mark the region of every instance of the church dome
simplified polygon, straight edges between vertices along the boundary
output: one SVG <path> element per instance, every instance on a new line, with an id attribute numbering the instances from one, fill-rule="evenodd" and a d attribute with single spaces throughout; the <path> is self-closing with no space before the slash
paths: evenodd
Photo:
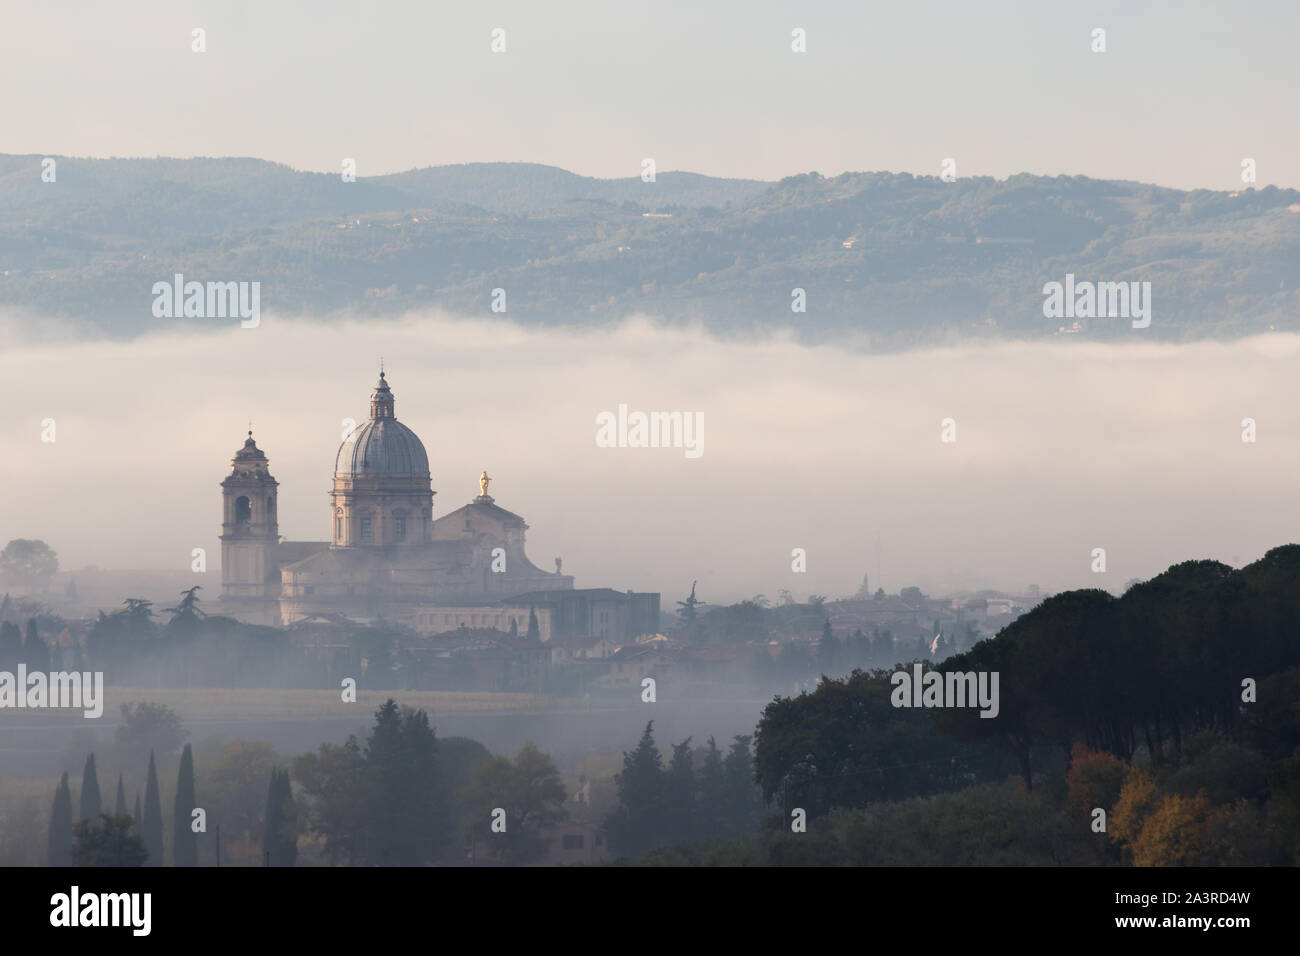
<path id="1" fill-rule="evenodd" d="M 394 399 L 382 371 L 371 400 L 371 416 L 369 421 L 352 432 L 339 448 L 336 458 L 335 474 L 341 476 L 370 477 L 397 476 L 417 476 L 427 478 L 429 474 L 428 458 L 422 442 L 412 430 L 395 419 L 394 412 Z"/>

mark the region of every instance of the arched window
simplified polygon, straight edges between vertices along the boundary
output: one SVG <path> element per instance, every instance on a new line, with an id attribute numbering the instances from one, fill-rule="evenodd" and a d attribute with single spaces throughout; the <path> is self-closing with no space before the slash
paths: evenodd
<path id="1" fill-rule="evenodd" d="M 249 498 L 245 496 L 240 496 L 235 503 L 235 520 L 237 525 L 248 524 L 251 520 L 251 504 Z"/>
<path id="2" fill-rule="evenodd" d="M 275 506 L 275 501 L 274 497 L 267 497 L 267 511 L 268 515 L 273 515 Z"/>

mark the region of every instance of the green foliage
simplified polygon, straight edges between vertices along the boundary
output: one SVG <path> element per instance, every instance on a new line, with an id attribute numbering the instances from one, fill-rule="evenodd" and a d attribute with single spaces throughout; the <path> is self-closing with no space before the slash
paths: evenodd
<path id="1" fill-rule="evenodd" d="M 620 804 L 605 823 L 612 849 L 623 856 L 638 856 L 658 845 L 658 830 L 663 817 L 665 800 L 665 780 L 662 758 L 653 740 L 653 721 L 649 721 L 637 746 L 632 752 L 625 752 L 623 770 L 615 777 Z"/>
<path id="2" fill-rule="evenodd" d="M 73 822 L 73 815 L 68 775 L 65 771 L 62 775 L 55 794 L 50 817 L 47 848 L 47 865 L 51 867 L 72 866 Z"/>
<path id="3" fill-rule="evenodd" d="M 740 836 L 754 832 L 761 809 L 761 799 L 755 783 L 749 736 L 737 735 L 725 757 L 719 750 L 712 736 L 698 754 L 700 767 L 696 773 L 697 754 L 690 750 L 690 737 L 672 747 L 672 757 L 666 770 L 652 736 L 653 722 L 649 722 L 635 751 L 624 753 L 624 769 L 615 779 L 620 803 L 605 821 L 611 847 L 619 856 L 636 857 L 665 846 L 686 844 L 690 841 Z"/>
<path id="4" fill-rule="evenodd" d="M 170 707 L 145 701 L 133 701 L 120 705 L 121 720 L 115 731 L 115 743 L 118 765 L 136 765 L 143 762 L 147 754 L 154 752 L 167 757 L 179 749 L 188 733 L 182 726 L 179 716 Z"/>
<path id="5" fill-rule="evenodd" d="M 145 866 L 162 867 L 164 859 L 163 826 L 160 792 L 158 782 L 154 755 L 151 751 L 149 758 L 143 813 L 140 823 L 140 833 L 148 856 Z"/>
<path id="6" fill-rule="evenodd" d="M 195 786 L 193 755 L 190 744 L 185 744 L 179 763 L 177 785 L 174 803 L 173 828 L 173 861 L 175 866 L 182 867 L 196 866 L 198 861 L 198 847 L 196 835 L 192 829 L 192 812 L 197 806 Z"/>
<path id="7" fill-rule="evenodd" d="M 0 581 L 9 585 L 29 589 L 44 589 L 59 568 L 57 554 L 42 540 L 15 539 L 10 541 L 0 553 Z"/>
<path id="8" fill-rule="evenodd" d="M 38 156 L 0 156 L 0 239 L 9 273 L 0 287 L 0 304 L 95 319 L 122 335 L 142 329 L 137 290 L 178 272 L 199 276 L 253 275 L 274 284 L 284 313 L 402 313 L 432 305 L 469 314 L 484 307 L 484 273 L 517 291 L 510 308 L 539 321 L 567 324 L 575 314 L 615 320 L 637 310 L 699 320 L 723 331 L 785 320 L 793 280 L 822 289 L 805 334 L 824 335 L 852 328 L 886 348 L 947 340 L 952 334 L 1034 336 L 1054 332 L 1042 316 L 1042 284 L 1070 270 L 1083 277 L 1120 277 L 1160 261 L 1164 310 L 1179 319 L 1148 331 L 1172 339 L 1296 328 L 1300 236 L 1287 207 L 1300 201 L 1295 190 L 1183 191 L 1073 176 L 964 177 L 953 183 L 906 174 L 872 173 L 794 177 L 774 184 L 661 172 L 650 195 L 638 178 L 600 181 L 533 164 L 463 164 L 361 179 L 354 183 L 255 160 L 59 159 L 61 169 L 83 187 L 74 191 L 42 189 Z M 1113 337 L 1130 332 L 1128 319 L 1090 320 L 1085 335 Z"/>
<path id="9" fill-rule="evenodd" d="M 135 824 L 129 815 L 99 814 L 97 825 L 89 820 L 78 821 L 73 828 L 72 865 L 80 867 L 136 867 L 144 865 L 148 857 L 148 852 L 141 837 L 131 832 Z"/>
<path id="10" fill-rule="evenodd" d="M 87 757 L 83 771 L 81 788 L 79 798 L 79 808 L 76 821 L 97 821 L 101 813 L 102 803 L 97 777 L 94 754 L 90 753 Z"/>
<path id="11" fill-rule="evenodd" d="M 1129 589 L 1120 599 L 1098 590 L 1067 592 L 1047 599 L 992 638 L 944 661 L 943 670 L 996 671 L 1000 674 L 1001 711 L 997 719 L 983 720 L 974 709 L 937 711 L 941 727 L 959 739 L 995 739 L 1020 761 L 1027 784 L 1030 780 L 1029 750 L 1035 741 L 1050 741 L 1067 750 L 1075 740 L 1128 761 L 1141 743 L 1157 763 L 1176 758 L 1187 736 L 1199 729 L 1266 735 L 1272 733 L 1242 715 L 1242 678 L 1261 680 L 1300 665 L 1300 646 L 1291 635 L 1292 622 L 1300 615 L 1300 546 L 1290 545 L 1270 550 L 1263 559 L 1238 571 L 1213 561 L 1188 561 Z M 1284 746 L 1287 730 L 1271 743 Z"/>
<path id="12" fill-rule="evenodd" d="M 262 851 L 270 866 L 293 867 L 297 859 L 298 822 L 297 809 L 293 799 L 290 776 L 287 770 L 272 769 L 267 795 L 262 842 Z"/>
<path id="13" fill-rule="evenodd" d="M 698 815 L 699 805 L 693 757 L 690 747 L 691 738 L 689 737 L 672 747 L 672 755 L 664 778 L 664 811 L 663 830 L 670 834 L 668 842 L 684 842 L 694 838 L 698 831 L 699 821 Z"/>
<path id="14" fill-rule="evenodd" d="M 788 820 L 776 828 L 730 843 L 717 841 L 656 851 L 636 862 L 641 865 L 752 866 L 1078 866 L 1105 864 L 1104 849 L 1087 829 L 1068 823 L 1044 793 L 1029 793 L 1009 782 L 973 786 L 961 791 L 875 804 L 862 809 L 839 809 L 809 824 L 807 833 L 790 833 Z"/>
<path id="15" fill-rule="evenodd" d="M 440 758 L 438 742 L 424 710 L 401 710 L 391 698 L 375 712 L 376 721 L 363 748 L 353 736 L 343 747 L 328 744 L 294 761 L 293 775 L 299 784 L 302 803 L 299 809 L 306 829 L 323 838 L 329 860 L 375 865 L 419 865 L 434 860 L 450 837 L 450 797 Z"/>
<path id="16" fill-rule="evenodd" d="M 553 760 L 528 742 L 512 761 L 505 757 L 492 757 L 471 769 L 469 782 L 456 796 L 461 805 L 464 835 L 485 853 L 504 863 L 519 864 L 533 862 L 544 856 L 547 846 L 542 830 L 564 819 L 565 788 Z M 505 811 L 505 832 L 497 832 L 492 829 L 494 814 L 497 809 Z"/>
<path id="17" fill-rule="evenodd" d="M 211 741 L 201 744 L 196 759 L 196 790 L 203 793 L 203 807 L 207 812 L 208 829 L 215 839 L 219 827 L 223 864 L 261 864 L 249 851 L 259 843 L 265 812 L 266 783 L 279 758 L 273 747 L 265 742 L 237 738 L 227 741 Z"/>
<path id="18" fill-rule="evenodd" d="M 0 625 L 0 670 L 14 672 L 24 657 L 23 648 L 23 634 L 16 624 L 9 621 L 2 621 Z"/>
<path id="19" fill-rule="evenodd" d="M 892 707 L 888 671 L 855 672 L 845 679 L 822 681 L 812 694 L 776 698 L 767 705 L 757 727 L 754 765 L 763 798 L 784 808 L 802 807 L 814 818 L 834 807 L 859 807 L 875 801 L 934 793 L 963 787 L 974 781 L 996 779 L 1006 772 L 1005 762 L 988 746 L 967 747 L 939 733 L 928 711 Z"/>
<path id="20" fill-rule="evenodd" d="M 183 640 L 196 636 L 200 629 L 200 621 L 206 615 L 199 607 L 199 600 L 197 593 L 202 586 L 196 585 L 180 593 L 182 597 L 177 606 L 166 609 L 172 616 L 163 630 L 170 637 Z"/>
<path id="21" fill-rule="evenodd" d="M 22 647 L 22 660 L 26 665 L 29 673 L 34 672 L 47 672 L 51 670 L 51 657 L 49 647 L 39 635 L 36 619 L 29 619 L 26 628 L 26 634 Z"/>
<path id="22" fill-rule="evenodd" d="M 0 866 L 8 867 L 49 865 L 48 820 L 44 819 L 37 799 L 32 796 L 20 799 L 6 801 L 6 805 L 0 807 Z"/>
<path id="23" fill-rule="evenodd" d="M 346 863 L 353 865 L 366 861 L 368 849 L 369 815 L 375 807 L 375 781 L 367 771 L 366 760 L 355 737 L 350 737 L 344 745 L 322 744 L 317 751 L 296 758 L 293 763 L 293 778 L 297 780 L 303 800 L 302 808 L 305 828 L 323 839 L 327 858 L 330 864 Z"/>

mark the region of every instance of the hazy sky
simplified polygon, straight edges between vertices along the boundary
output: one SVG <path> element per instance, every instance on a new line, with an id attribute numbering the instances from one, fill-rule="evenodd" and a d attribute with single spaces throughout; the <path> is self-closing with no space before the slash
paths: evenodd
<path id="1" fill-rule="evenodd" d="M 1180 187 L 1237 188 L 1242 158 L 1257 159 L 1259 182 L 1300 188 L 1300 126 L 1293 120 L 1300 83 L 1300 5 L 1293 2 L 1044 3 L 1040 2 L 780 3 L 763 0 L 633 3 L 582 0 L 452 3 L 403 0 L 68 2 L 7 1 L 0 36 L 0 75 L 5 93 L 0 119 L 0 152 L 105 156 L 250 156 L 285 162 L 297 168 L 337 172 L 344 157 L 356 158 L 360 175 L 466 161 L 531 161 L 602 177 L 637 176 L 642 157 L 654 157 L 659 169 L 772 179 L 798 172 L 890 169 L 936 175 L 945 156 L 957 160 L 957 174 L 1063 173 L 1142 180 Z M 207 29 L 207 53 L 190 52 L 193 27 Z M 506 53 L 490 53 L 490 30 L 506 29 Z M 791 30 L 807 30 L 807 53 L 791 53 Z M 1094 27 L 1106 29 L 1107 52 L 1090 52 Z"/>
<path id="2" fill-rule="evenodd" d="M 33 336 L 31 324 L 0 323 L 0 501 L 0 540 L 40 536 L 59 551 L 64 567 L 188 567 L 192 547 L 208 548 L 216 589 L 221 481 L 251 419 L 280 485 L 280 532 L 293 539 L 328 539 L 328 490 L 344 417 L 364 418 L 380 355 L 385 355 L 398 417 L 421 435 L 430 456 L 437 517 L 469 502 L 486 467 L 497 503 L 528 519 L 530 556 L 547 570 L 558 553 L 579 585 L 662 590 L 668 608 L 699 578 L 701 598 L 715 603 L 788 588 L 798 597 L 852 594 L 865 572 L 890 592 L 915 583 L 930 592 L 979 587 L 1120 587 L 1186 558 L 1213 557 L 1239 565 L 1297 537 L 1294 501 L 1300 450 L 1300 337 L 1279 335 L 1221 344 L 1115 346 L 1073 342 L 872 355 L 787 341 L 722 344 L 694 331 L 635 321 L 612 329 L 547 331 L 423 314 L 398 321 L 329 325 L 264 317 L 256 330 L 214 320 L 188 320 L 124 344 Z M 692 461 L 679 449 L 597 448 L 595 416 L 623 402 L 633 410 L 683 410 L 704 415 L 704 455 Z M 1090 573 L 1091 550 L 1107 549 L 1108 573 Z M 807 549 L 808 573 L 791 572 L 791 549 Z M 940 422 L 956 419 L 957 443 L 940 443 Z M 1257 443 L 1240 441 L 1244 417 L 1258 420 Z M 46 417 L 56 420 L 56 442 L 39 440 Z"/>

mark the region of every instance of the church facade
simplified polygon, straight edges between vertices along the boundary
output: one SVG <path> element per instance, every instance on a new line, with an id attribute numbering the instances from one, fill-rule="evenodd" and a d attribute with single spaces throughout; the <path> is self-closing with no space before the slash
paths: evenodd
<path id="1" fill-rule="evenodd" d="M 395 417 L 395 399 L 382 371 L 370 399 L 370 419 L 349 433 L 337 451 L 329 503 L 329 541 L 287 541 L 280 538 L 277 519 L 278 483 L 270 473 L 268 457 L 249 434 L 222 483 L 222 601 L 229 614 L 251 621 L 285 626 L 314 617 L 343 618 L 365 624 L 382 619 L 430 634 L 461 627 L 491 627 L 524 635 L 534 619 L 542 640 L 550 638 L 553 624 L 572 603 L 563 592 L 574 592 L 574 577 L 561 573 L 559 558 L 552 573 L 531 563 L 525 549 L 526 522 L 488 495 L 489 475 L 481 473 L 479 495 L 446 515 L 434 519 L 434 496 L 427 454 L 418 436 Z M 640 604 L 651 596 L 657 618 L 658 595 L 640 595 Z M 608 616 L 608 609 L 590 612 Z"/>

